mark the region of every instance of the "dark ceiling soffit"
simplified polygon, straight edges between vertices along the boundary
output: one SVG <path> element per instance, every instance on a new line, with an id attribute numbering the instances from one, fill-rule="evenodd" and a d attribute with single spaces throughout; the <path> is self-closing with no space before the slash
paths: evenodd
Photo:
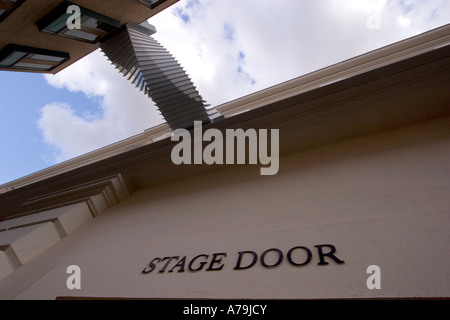
<path id="1" fill-rule="evenodd" d="M 10 10 L 6 11 L 8 12 L 6 13 L 1 16 L 0 17 L 0 23 L 2 22 L 16 10 L 27 0 L 18 0 L 14 5 L 14 7 Z"/>

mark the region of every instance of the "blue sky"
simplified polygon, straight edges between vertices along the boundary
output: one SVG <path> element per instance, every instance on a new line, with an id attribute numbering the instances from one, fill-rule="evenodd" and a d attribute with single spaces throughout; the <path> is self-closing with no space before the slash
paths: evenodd
<path id="1" fill-rule="evenodd" d="M 158 29 L 154 37 L 174 55 L 190 76 L 200 93 L 210 104 L 215 106 L 332 64 L 446 24 L 450 23 L 450 0 L 323 0 L 319 1 L 301 0 L 182 0 L 149 21 Z M 26 73 L 0 72 L 1 93 L 0 108 L 0 169 L 0 185 L 101 147 L 124 139 L 163 122 L 153 103 L 124 79 L 110 64 L 101 52 L 95 52 L 55 76 Z"/>

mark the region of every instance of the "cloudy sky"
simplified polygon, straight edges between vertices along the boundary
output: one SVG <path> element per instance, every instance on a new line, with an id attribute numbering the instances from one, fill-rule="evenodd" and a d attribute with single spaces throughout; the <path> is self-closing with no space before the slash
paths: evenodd
<path id="1" fill-rule="evenodd" d="M 172 53 L 190 76 L 202 96 L 210 104 L 215 106 L 364 53 L 450 23 L 450 0 L 201 0 L 180 0 L 179 2 L 150 20 L 157 30 L 154 37 Z M 25 73 L 0 72 L 2 95 L 0 102 L 0 151 L 0 185 L 109 144 L 122 140 L 163 122 L 153 103 L 115 70 L 101 52 L 96 51 L 55 76 L 48 76 Z"/>

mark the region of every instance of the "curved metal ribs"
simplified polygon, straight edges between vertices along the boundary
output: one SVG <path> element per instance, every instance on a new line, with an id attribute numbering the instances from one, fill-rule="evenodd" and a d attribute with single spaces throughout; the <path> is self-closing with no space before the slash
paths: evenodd
<path id="1" fill-rule="evenodd" d="M 101 49 L 116 68 L 136 86 L 153 100 L 170 127 L 174 130 L 180 128 L 192 128 L 196 120 L 207 124 L 222 116 L 213 108 L 208 110 L 204 101 L 183 69 L 167 50 L 138 26 L 134 28 L 125 27 L 122 31 L 100 45 Z"/>

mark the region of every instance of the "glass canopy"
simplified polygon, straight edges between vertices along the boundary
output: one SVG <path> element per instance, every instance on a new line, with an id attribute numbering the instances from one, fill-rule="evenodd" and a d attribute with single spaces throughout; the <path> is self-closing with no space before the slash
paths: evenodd
<path id="1" fill-rule="evenodd" d="M 81 12 L 80 23 L 80 29 L 74 28 L 72 29 L 68 27 L 68 23 L 73 15 L 73 12 L 67 9 L 74 4 L 65 0 L 64 2 L 43 18 L 37 23 L 37 25 L 40 31 L 48 33 L 62 36 L 90 43 L 95 43 L 121 28 L 120 22 L 111 18 L 85 8 L 78 6 Z"/>

